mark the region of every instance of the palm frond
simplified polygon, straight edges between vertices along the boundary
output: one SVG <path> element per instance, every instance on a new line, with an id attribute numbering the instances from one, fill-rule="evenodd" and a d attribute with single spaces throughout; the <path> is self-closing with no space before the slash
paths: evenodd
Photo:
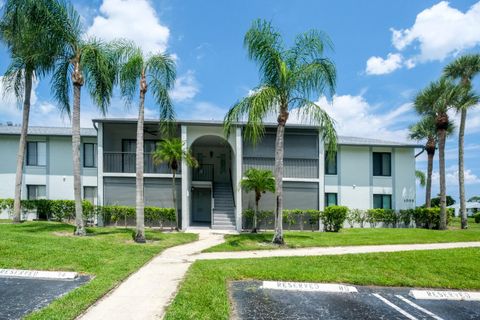
<path id="1" fill-rule="evenodd" d="M 286 60 L 289 67 L 293 69 L 298 66 L 304 64 L 308 64 L 316 60 L 322 59 L 325 49 L 333 50 L 333 42 L 327 34 L 319 30 L 313 29 L 296 36 L 294 45 L 291 49 L 287 51 Z"/>
<path id="2" fill-rule="evenodd" d="M 264 133 L 264 128 L 263 119 L 270 113 L 275 112 L 280 101 L 278 91 L 275 87 L 263 86 L 262 87 L 255 89 L 253 93 L 238 102 L 229 110 L 224 119 L 224 132 L 227 137 L 230 133 L 231 129 L 234 124 L 246 118 L 245 137 L 254 143 L 257 143 Z"/>
<path id="3" fill-rule="evenodd" d="M 468 84 L 474 76 L 480 73 L 480 54 L 468 54 L 460 57 L 455 60 L 446 66 L 443 71 L 444 75 L 452 80 L 456 80 L 458 79 L 465 82 L 464 84 Z"/>
<path id="4" fill-rule="evenodd" d="M 51 80 L 51 89 L 55 99 L 62 114 L 67 114 L 70 118 L 71 110 L 70 102 L 71 82 L 71 77 L 72 69 L 69 55 L 63 59 L 57 61 Z"/>
<path id="5" fill-rule="evenodd" d="M 245 173 L 245 177 L 240 182 L 241 187 L 247 192 L 255 191 L 259 193 L 270 192 L 275 192 L 275 179 L 273 174 L 271 170 L 265 170 L 253 168 L 249 168 Z"/>
<path id="6" fill-rule="evenodd" d="M 336 81 L 336 68 L 334 63 L 329 59 L 325 58 L 321 58 L 300 66 L 296 71 L 294 75 L 294 90 L 303 96 L 309 97 L 313 94 L 318 95 L 323 94 L 326 88 L 331 97 L 335 93 Z"/>
<path id="7" fill-rule="evenodd" d="M 13 93 L 17 100 L 17 102 L 21 101 L 23 93 L 24 93 L 25 73 L 24 65 L 22 60 L 13 58 L 11 62 L 6 71 L 2 79 L 3 83 L 3 98 L 5 98 L 7 94 Z"/>
<path id="8" fill-rule="evenodd" d="M 415 173 L 416 178 L 418 179 L 421 186 L 424 187 L 425 187 L 426 183 L 426 176 L 424 172 L 419 170 L 416 170 Z"/>
<path id="9" fill-rule="evenodd" d="M 138 47 L 132 45 L 132 46 L 117 47 L 117 51 L 116 55 L 120 58 L 119 71 L 119 84 L 122 97 L 125 99 L 127 106 L 129 106 L 134 98 L 138 91 L 139 85 L 139 81 L 143 70 L 145 66 L 144 62 L 144 58 L 141 51 Z"/>

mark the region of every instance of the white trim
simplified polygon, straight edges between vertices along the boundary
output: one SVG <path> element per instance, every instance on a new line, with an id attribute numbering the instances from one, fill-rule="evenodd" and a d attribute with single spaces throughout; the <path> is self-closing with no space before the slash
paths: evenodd
<path id="1" fill-rule="evenodd" d="M 408 295 L 419 300 L 443 300 L 464 301 L 480 301 L 480 292 L 458 291 L 447 291 L 425 290 L 411 290 Z"/>
<path id="2" fill-rule="evenodd" d="M 103 150 L 103 123 L 98 123 L 97 144 L 97 199 L 98 205 L 102 206 L 104 203 L 104 195 L 103 174 L 104 176 L 103 169 L 103 155 L 104 157 Z"/>
<path id="3" fill-rule="evenodd" d="M 105 173 L 104 172 L 103 177 L 135 177 L 136 173 Z M 151 173 L 145 173 L 144 176 L 146 178 L 172 178 L 173 176 L 172 174 L 162 173 L 163 174 Z M 182 174 L 176 174 L 176 178 L 182 178 Z M 183 170 L 183 162 L 182 164 L 182 172 Z"/>
<path id="4" fill-rule="evenodd" d="M 5 269 L 0 269 L 0 276 L 10 278 L 23 278 L 44 279 L 67 280 L 73 280 L 79 275 L 75 272 L 46 271 L 34 270 Z"/>
<path id="5" fill-rule="evenodd" d="M 318 177 L 319 189 L 318 187 L 319 203 L 318 208 L 319 210 L 323 210 L 325 205 L 324 201 L 325 197 L 324 195 L 325 193 L 325 166 L 324 159 L 325 161 L 324 150 L 324 145 L 322 137 L 319 131 L 318 136 Z M 337 174 L 338 172 L 338 167 L 337 169 Z"/>
<path id="6" fill-rule="evenodd" d="M 268 281 L 263 281 L 261 288 L 264 289 L 278 290 L 291 291 L 316 292 L 346 293 L 358 293 L 358 291 L 355 287 L 339 284 L 320 283 L 294 282 Z"/>
<path id="7" fill-rule="evenodd" d="M 188 172 L 188 167 L 185 160 L 181 162 L 182 170 L 181 180 L 182 208 L 182 229 L 187 229 L 190 224 L 190 218 L 189 198 L 190 190 L 188 190 L 188 181 L 189 177 Z M 186 144 L 188 143 L 187 138 L 187 128 L 184 124 L 181 127 L 181 138 L 184 151 L 188 151 L 189 146 Z"/>
<path id="8" fill-rule="evenodd" d="M 316 178 L 283 178 L 283 181 L 288 182 L 317 182 L 317 183 L 321 182 L 320 179 Z"/>
<path id="9" fill-rule="evenodd" d="M 242 229 L 242 190 L 239 184 L 240 180 L 243 176 L 243 148 L 242 131 L 241 127 L 237 127 L 236 130 L 236 149 L 235 147 L 236 162 L 235 164 L 236 172 L 235 176 L 236 180 L 231 182 L 234 188 L 233 188 L 236 192 L 235 202 L 236 206 L 236 230 L 240 232 Z"/>

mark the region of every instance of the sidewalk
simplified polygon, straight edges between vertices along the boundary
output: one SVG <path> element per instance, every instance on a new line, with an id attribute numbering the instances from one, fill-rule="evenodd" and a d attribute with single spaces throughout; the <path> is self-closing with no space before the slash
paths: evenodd
<path id="1" fill-rule="evenodd" d="M 442 243 L 420 244 L 377 245 L 361 246 L 329 247 L 318 247 L 290 249 L 265 250 L 230 252 L 224 252 L 202 253 L 194 256 L 195 260 L 230 259 L 261 258 L 276 257 L 314 256 L 353 254 L 383 252 L 413 251 L 418 250 L 435 250 L 442 249 L 463 248 L 480 247 L 480 242 L 456 242 L 454 243 Z"/>
<path id="2" fill-rule="evenodd" d="M 312 256 L 352 254 L 382 252 L 389 252 L 480 247 L 480 242 L 437 243 L 429 244 L 372 245 L 368 246 L 322 247 L 290 249 L 230 252 L 200 253 L 205 249 L 223 242 L 223 234 L 199 230 L 199 241 L 170 248 L 164 251 L 128 278 L 115 289 L 92 306 L 82 315 L 77 319 L 86 320 L 101 320 L 105 319 L 126 320 L 161 319 L 166 308 L 174 297 L 180 283 L 191 264 L 197 260 L 258 258 L 277 257 Z"/>
<path id="3" fill-rule="evenodd" d="M 179 284 L 191 264 L 194 260 L 190 256 L 207 248 L 224 242 L 222 234 L 213 234 L 210 232 L 199 232 L 199 241 L 194 242 L 174 247 L 167 249 L 129 277 L 116 288 L 92 306 L 82 315 L 77 319 L 88 320 L 102 320 L 106 319 L 125 320 L 141 320 L 160 319 L 163 315 L 165 308 L 170 302 L 177 290 Z"/>

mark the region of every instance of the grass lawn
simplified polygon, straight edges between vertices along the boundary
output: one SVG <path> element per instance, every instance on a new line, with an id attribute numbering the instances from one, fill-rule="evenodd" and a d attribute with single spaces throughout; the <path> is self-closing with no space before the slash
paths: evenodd
<path id="1" fill-rule="evenodd" d="M 205 250 L 205 252 L 237 251 L 308 247 L 348 246 L 355 245 L 403 244 L 416 243 L 458 242 L 469 241 L 480 241 L 480 224 L 474 222 L 472 218 L 469 219 L 469 229 L 463 230 L 459 229 L 460 223 L 457 217 L 452 223 L 449 230 L 444 231 L 410 228 L 352 228 L 341 229 L 340 233 L 302 231 L 297 231 L 285 232 L 285 246 L 281 246 L 270 244 L 273 237 L 273 232 L 264 232 L 256 234 L 244 233 L 237 235 L 226 235 L 224 243 Z"/>
<path id="2" fill-rule="evenodd" d="M 130 274 L 138 269 L 150 259 L 166 248 L 196 240 L 198 235 L 185 233 L 163 233 L 156 231 L 146 231 L 147 240 L 155 240 L 145 244 L 135 244 L 132 240 L 132 230 L 120 228 L 88 228 L 89 236 L 81 238 L 73 237 L 73 226 L 65 224 L 49 222 L 27 222 L 20 224 L 0 224 L 0 268 L 32 269 L 74 271 L 95 276 L 89 283 L 56 300 L 49 306 L 28 316 L 27 319 L 73 319 L 84 310 Z"/>
<path id="3" fill-rule="evenodd" d="M 364 254 L 333 256 L 229 260 L 207 260 L 195 262 L 189 270 L 180 290 L 172 304 L 167 311 L 166 319 L 229 319 L 229 307 L 227 284 L 229 280 L 243 280 L 247 279 L 297 281 L 310 282 L 337 282 L 361 285 L 408 286 L 433 288 L 480 289 L 480 277 L 478 277 L 478 267 L 480 263 L 480 249 L 476 248 L 469 249 L 458 249 Z"/>

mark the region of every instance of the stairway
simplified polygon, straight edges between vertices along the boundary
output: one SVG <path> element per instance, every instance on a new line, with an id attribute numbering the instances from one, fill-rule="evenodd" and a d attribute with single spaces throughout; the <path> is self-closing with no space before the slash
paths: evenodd
<path id="1" fill-rule="evenodd" d="M 225 183 L 215 182 L 213 190 L 214 204 L 213 214 L 212 229 L 232 230 L 236 230 L 235 213 L 235 208 L 233 199 L 232 188 L 230 182 Z"/>

